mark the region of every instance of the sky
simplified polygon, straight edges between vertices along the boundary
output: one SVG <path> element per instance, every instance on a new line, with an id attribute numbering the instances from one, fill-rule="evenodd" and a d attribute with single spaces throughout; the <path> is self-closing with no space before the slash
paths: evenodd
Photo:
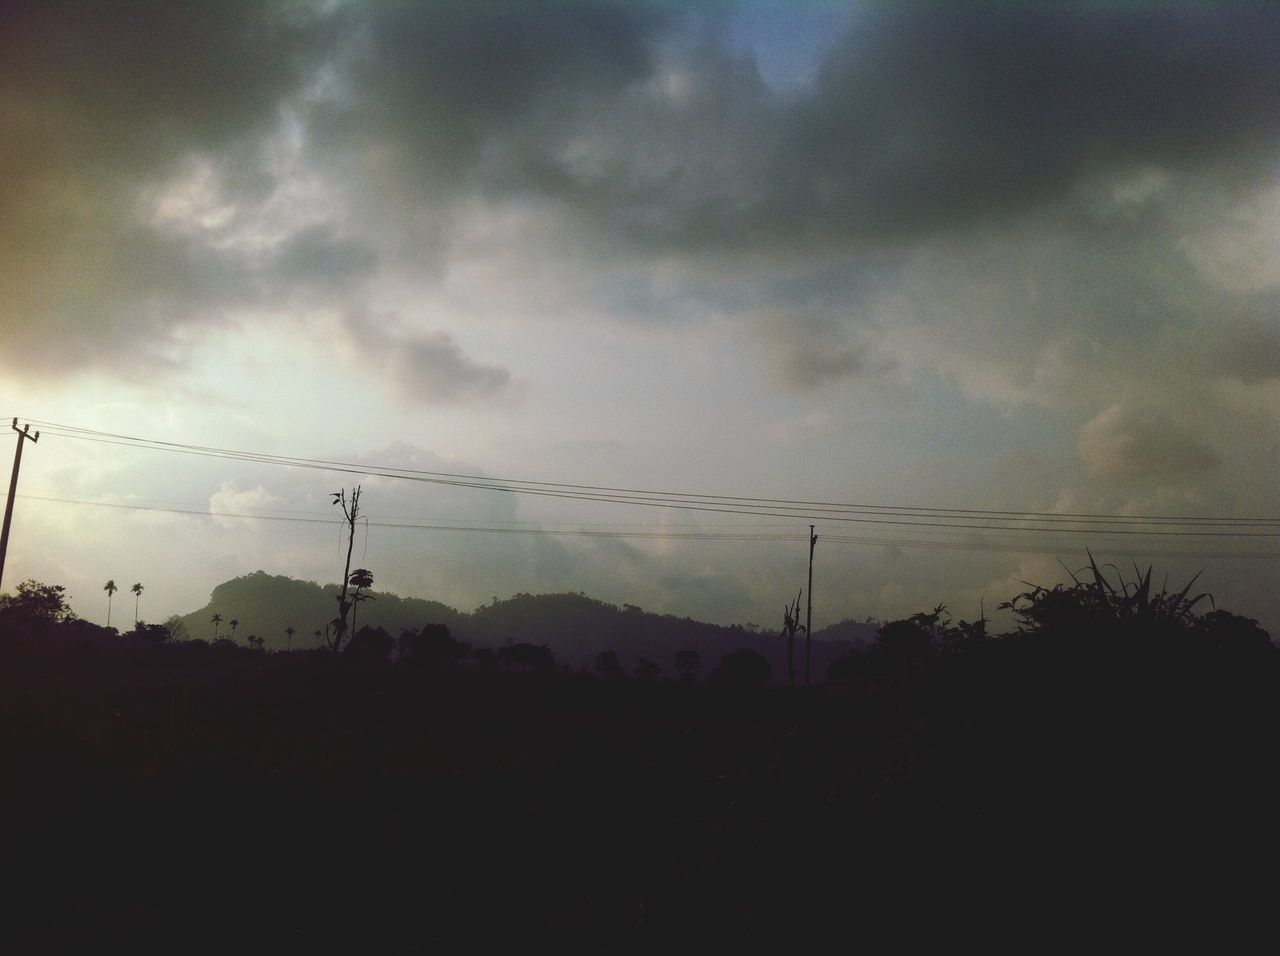
<path id="1" fill-rule="evenodd" d="M 1085 548 L 1132 576 L 1135 563 L 1178 588 L 1203 568 L 1196 590 L 1280 633 L 1280 8 L 1271 3 L 744 3 L 253 0 L 207 4 L 34 0 L 7 4 L 0 39 L 0 412 L 43 430 L 25 449 L 4 587 L 26 578 L 63 584 L 81 617 L 106 620 L 105 581 L 145 585 L 138 613 L 151 622 L 201 607 L 217 582 L 259 569 L 327 583 L 341 578 L 345 547 L 329 493 L 362 482 L 365 515 L 353 558 L 384 589 L 471 609 L 498 596 L 567 591 L 708 621 L 781 627 L 782 609 L 806 583 L 808 524 L 815 523 L 814 622 L 903 616 L 942 603 L 967 620 L 1086 564 Z M 773 507 L 776 517 L 530 495 L 386 477 L 404 468 L 498 479 L 891 507 L 899 514 Z M 171 443 L 359 465 L 342 473 L 105 442 L 71 427 Z M 1211 520 L 1191 524 L 1053 522 L 1068 515 Z"/>

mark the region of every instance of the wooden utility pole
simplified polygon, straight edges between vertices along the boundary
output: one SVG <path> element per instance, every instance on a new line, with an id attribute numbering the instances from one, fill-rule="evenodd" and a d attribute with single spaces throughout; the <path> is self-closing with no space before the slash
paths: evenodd
<path id="1" fill-rule="evenodd" d="M 24 424 L 23 429 L 18 429 L 17 418 L 13 418 L 11 427 L 18 435 L 18 441 L 16 449 L 11 479 L 3 521 L 3 528 L 0 532 L 0 584 L 2 584 L 4 566 L 6 557 L 21 460 L 24 444 L 27 439 L 37 443 L 40 434 L 38 430 L 34 435 L 29 434 L 30 424 Z"/>
<path id="2" fill-rule="evenodd" d="M 813 557 L 817 539 L 814 525 L 810 525 L 809 554 L 807 614 L 806 621 L 805 676 L 806 685 L 810 684 L 811 678 L 811 649 L 812 627 L 812 591 Z"/>

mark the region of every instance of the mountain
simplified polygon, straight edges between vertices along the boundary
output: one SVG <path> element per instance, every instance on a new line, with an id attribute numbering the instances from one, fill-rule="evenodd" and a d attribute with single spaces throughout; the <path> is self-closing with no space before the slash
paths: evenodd
<path id="1" fill-rule="evenodd" d="M 258 571 L 226 582 L 215 587 L 205 607 L 181 617 L 189 637 L 212 639 L 216 631 L 210 619 L 220 613 L 219 636 L 230 636 L 229 622 L 234 618 L 240 622 L 235 634 L 241 642 L 250 634 L 262 637 L 270 649 L 283 650 L 288 646 L 287 627 L 294 627 L 294 647 L 314 647 L 316 629 L 322 630 L 336 616 L 339 588 L 336 584 L 322 585 Z M 438 602 L 412 598 L 402 598 L 388 592 L 373 592 L 373 599 L 360 603 L 355 624 L 380 626 L 396 637 L 404 629 L 420 629 L 425 623 L 443 623 L 453 629 L 466 615 Z"/>
<path id="2" fill-rule="evenodd" d="M 432 622 L 448 625 L 453 636 L 476 647 L 496 648 L 509 643 L 525 642 L 550 646 L 559 664 L 592 670 L 597 653 L 615 650 L 623 667 L 631 671 L 642 657 L 661 665 L 664 676 L 674 675 L 672 660 L 678 651 L 695 650 L 702 656 L 702 677 L 710 673 L 724 655 L 741 648 L 753 649 L 771 661 L 774 682 L 786 680 L 786 646 L 775 632 L 761 632 L 736 625 L 726 627 L 668 615 L 651 614 L 633 605 L 616 606 L 574 593 L 534 595 L 521 594 L 483 606 L 468 614 L 434 601 L 401 597 L 387 592 L 374 592 L 373 599 L 358 606 L 357 624 L 384 627 L 393 637 Z M 223 617 L 218 634 L 227 636 L 231 619 L 240 621 L 235 637 L 242 642 L 250 633 L 264 638 L 271 649 L 286 649 L 286 627 L 295 627 L 294 647 L 314 647 L 314 632 L 335 616 L 338 587 L 257 572 L 215 586 L 208 605 L 181 618 L 190 637 L 213 638 L 215 628 L 210 621 L 215 612 Z M 874 627 L 850 621 L 818 633 L 812 644 L 812 676 L 822 681 L 829 662 L 874 633 Z M 796 678 L 804 680 L 804 640 L 795 642 Z"/>

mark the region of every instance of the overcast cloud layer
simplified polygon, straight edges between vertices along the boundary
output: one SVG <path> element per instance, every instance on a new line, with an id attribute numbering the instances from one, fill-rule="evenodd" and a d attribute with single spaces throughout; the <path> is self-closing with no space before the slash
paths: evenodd
<path id="1" fill-rule="evenodd" d="M 376 460 L 379 447 L 518 477 L 948 507 L 1257 517 L 1280 514 L 1280 11 L 1271 3 L 905 5 L 726 3 L 245 3 L 45 2 L 11 5 L 0 28 L 0 392 L 15 413 L 173 440 Z M 429 554 L 408 543 L 385 552 L 379 580 L 463 605 L 503 593 L 568 588 L 723 621 L 771 617 L 794 591 L 795 559 L 726 544 L 643 546 L 457 538 Z M 830 616 L 907 613 L 925 604 L 1005 599 L 1026 575 L 1059 573 L 1046 557 L 869 546 L 831 551 L 825 597 Z M 31 506 L 46 546 L 21 545 L 19 568 L 89 586 L 117 574 L 98 553 L 132 517 L 81 509 L 70 522 L 50 502 Z M 204 592 L 229 571 L 330 574 L 290 532 L 273 525 L 268 538 L 215 535 L 179 593 Z M 149 474 L 150 498 L 316 503 L 299 485 L 224 465 Z M 1279 627 L 1274 562 L 1217 558 L 1219 596 Z M 33 458 L 42 490 L 130 496 L 131 463 L 86 481 L 88 463 L 46 444 Z M 672 516 L 550 511 L 521 499 L 499 517 L 464 495 L 450 512 L 479 520 L 670 521 Z M 164 575 L 165 518 L 138 547 L 157 556 L 146 573 Z M 405 513 L 425 513 L 419 502 L 385 491 Z M 1180 571 L 1210 561 L 1160 558 Z"/>

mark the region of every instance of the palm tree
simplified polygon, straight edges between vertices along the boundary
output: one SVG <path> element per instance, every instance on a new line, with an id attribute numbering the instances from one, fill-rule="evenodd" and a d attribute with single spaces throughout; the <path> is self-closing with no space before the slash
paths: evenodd
<path id="1" fill-rule="evenodd" d="M 215 642 L 218 638 L 219 623 L 223 620 L 220 613 L 215 613 L 211 619 L 211 623 L 215 623 Z"/>
<path id="2" fill-rule="evenodd" d="M 234 643 L 235 637 L 235 632 L 238 627 L 240 622 L 236 619 L 232 619 L 228 622 L 232 632 L 232 640 Z"/>
<path id="3" fill-rule="evenodd" d="M 372 573 L 366 569 L 357 569 L 350 574 L 349 582 L 356 590 L 351 600 L 352 620 L 351 633 L 353 637 L 357 633 L 356 622 L 356 608 L 360 602 L 372 599 L 372 595 L 361 593 L 372 587 L 373 581 Z"/>
<path id="4" fill-rule="evenodd" d="M 317 629 L 314 631 L 314 635 L 316 642 L 316 649 L 318 649 L 322 633 L 321 629 Z"/>
<path id="5" fill-rule="evenodd" d="M 118 589 L 118 588 L 113 579 L 109 579 L 104 586 L 104 590 L 108 593 L 108 599 L 109 603 L 108 608 L 107 627 L 110 628 L 110 623 L 112 596 Z"/>
<path id="6" fill-rule="evenodd" d="M 296 633 L 294 628 L 292 626 L 288 626 L 285 630 L 287 635 L 288 641 L 288 651 L 291 652 L 292 637 Z"/>
<path id="7" fill-rule="evenodd" d="M 140 596 L 144 589 L 143 585 L 140 583 L 135 583 L 130 590 L 135 594 L 135 625 L 138 621 L 138 608 L 140 600 Z"/>

